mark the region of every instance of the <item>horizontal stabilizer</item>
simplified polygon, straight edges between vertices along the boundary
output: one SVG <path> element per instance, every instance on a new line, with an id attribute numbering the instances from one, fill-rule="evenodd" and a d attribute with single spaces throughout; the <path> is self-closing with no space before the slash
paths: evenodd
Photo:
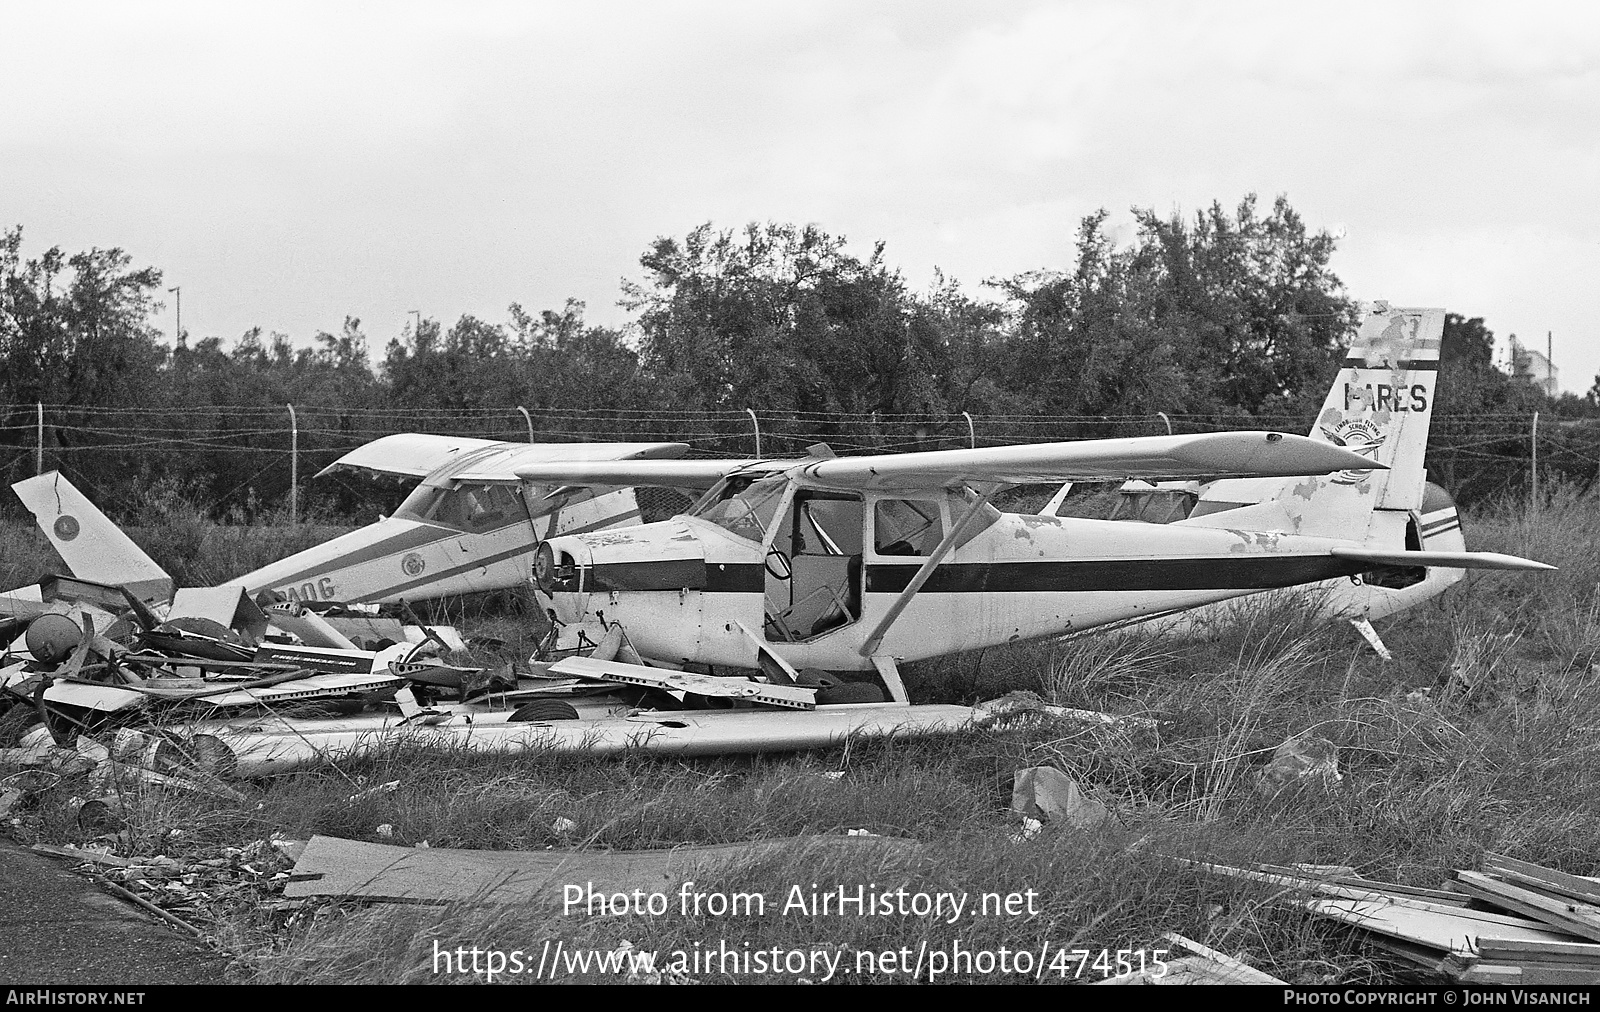
<path id="1" fill-rule="evenodd" d="M 1376 550 L 1335 548 L 1330 551 L 1334 557 L 1355 561 L 1368 562 L 1374 565 L 1406 567 L 1429 566 L 1464 569 L 1520 570 L 1525 571 L 1554 571 L 1556 567 L 1542 563 L 1500 553 L 1482 552 L 1380 551 Z"/>

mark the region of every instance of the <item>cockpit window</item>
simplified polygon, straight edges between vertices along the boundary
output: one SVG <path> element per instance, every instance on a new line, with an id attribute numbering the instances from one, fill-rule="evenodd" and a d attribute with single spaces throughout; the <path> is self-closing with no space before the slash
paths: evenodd
<path id="1" fill-rule="evenodd" d="M 501 528 L 520 520 L 526 521 L 528 515 L 516 490 L 506 485 L 465 486 L 453 489 L 424 485 L 419 486 L 397 509 L 395 517 L 454 528 L 471 533 L 483 533 Z"/>
<path id="2" fill-rule="evenodd" d="M 740 537 L 758 542 L 762 541 L 782 500 L 788 480 L 782 476 L 775 476 L 753 481 L 730 479 L 700 502 L 689 514 L 717 525 Z"/>
<path id="3" fill-rule="evenodd" d="M 913 500 L 894 500 L 884 499 L 875 504 L 875 547 L 878 555 L 928 556 L 944 537 L 940 510 L 937 503 Z"/>
<path id="4" fill-rule="evenodd" d="M 1123 490 L 1107 519 L 1114 520 L 1137 521 L 1158 524 L 1172 523 L 1187 518 L 1195 508 L 1198 495 L 1188 490 L 1153 489 L 1149 490 Z"/>

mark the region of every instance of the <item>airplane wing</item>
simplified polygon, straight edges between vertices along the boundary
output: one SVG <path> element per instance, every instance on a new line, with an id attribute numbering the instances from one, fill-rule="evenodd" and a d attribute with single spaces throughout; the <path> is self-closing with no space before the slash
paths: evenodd
<path id="1" fill-rule="evenodd" d="M 322 477 L 342 467 L 406 476 L 422 477 L 443 464 L 466 453 L 498 445 L 500 441 L 419 433 L 401 433 L 379 438 L 344 455 L 317 473 L 314 477 Z"/>
<path id="2" fill-rule="evenodd" d="M 461 482 L 507 480 L 574 486 L 646 486 L 707 489 L 731 473 L 742 470 L 759 474 L 785 471 L 803 462 L 799 460 L 765 460 L 754 458 L 674 460 L 643 459 L 610 461 L 600 460 L 564 462 L 530 462 L 496 473 L 473 471 L 454 476 Z"/>
<path id="3" fill-rule="evenodd" d="M 1123 480 L 1131 478 L 1194 479 L 1228 476 L 1292 476 L 1317 475 L 1352 469 L 1376 469 L 1370 458 L 1305 437 L 1255 431 L 1077 441 L 982 448 L 788 461 L 759 460 L 595 461 L 532 464 L 516 468 L 516 476 L 528 481 L 580 485 L 707 487 L 740 468 L 773 472 L 799 467 L 813 483 L 848 489 L 923 489 L 949 486 L 964 482 L 1008 484 Z"/>
<path id="4" fill-rule="evenodd" d="M 820 484 L 857 489 L 912 489 L 948 486 L 962 482 L 1008 484 L 1052 483 L 1070 481 L 1121 481 L 1133 478 L 1156 479 L 1199 479 L 1232 476 L 1295 476 L 1318 475 L 1352 469 L 1374 469 L 1370 458 L 1301 436 L 1255 431 L 1091 440 L 839 458 L 806 465 L 805 475 Z"/>
<path id="5" fill-rule="evenodd" d="M 543 461 L 610 460 L 633 458 L 677 458 L 688 452 L 688 445 L 681 443 L 520 443 L 419 433 L 402 433 L 379 438 L 346 454 L 318 473 L 318 478 L 342 466 L 403 476 L 423 477 L 454 461 L 464 461 L 474 454 L 479 458 L 490 456 L 485 451 L 498 449 L 505 452 L 494 457 L 495 471 L 506 461 Z"/>

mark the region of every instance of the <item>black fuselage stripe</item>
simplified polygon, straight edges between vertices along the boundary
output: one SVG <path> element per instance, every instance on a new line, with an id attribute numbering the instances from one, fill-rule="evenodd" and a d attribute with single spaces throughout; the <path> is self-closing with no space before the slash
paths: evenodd
<path id="1" fill-rule="evenodd" d="M 415 579 L 363 595 L 364 599 L 398 594 L 417 587 L 463 574 L 472 570 L 483 568 L 530 553 L 527 545 L 520 545 L 512 549 L 489 556 L 477 558 L 467 563 L 440 572 L 424 575 Z"/>
<path id="2" fill-rule="evenodd" d="M 923 589 L 923 593 L 1015 593 L 1125 591 L 1250 590 L 1279 588 L 1360 573 L 1377 567 L 1368 563 L 1325 556 L 1266 555 L 1245 557 L 994 563 L 946 563 L 934 570 Z M 704 585 L 671 584 L 673 574 L 686 577 L 690 571 L 682 562 L 631 564 L 628 582 L 637 588 L 702 590 L 713 593 L 764 593 L 767 573 L 760 564 L 706 564 Z M 868 593 L 898 594 L 904 590 L 919 569 L 918 565 L 870 564 L 865 568 Z M 588 590 L 616 589 L 616 570 L 601 565 L 602 576 L 592 584 L 585 580 Z M 639 571 L 652 566 L 662 566 L 659 579 Z"/>

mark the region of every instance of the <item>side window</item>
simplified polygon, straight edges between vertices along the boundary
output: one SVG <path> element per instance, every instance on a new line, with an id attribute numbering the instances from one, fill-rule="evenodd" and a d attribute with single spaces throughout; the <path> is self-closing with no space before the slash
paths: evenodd
<path id="1" fill-rule="evenodd" d="M 878 555 L 901 556 L 926 556 L 932 553 L 944 536 L 939 503 L 917 500 L 880 500 L 874 506 L 874 544 Z"/>
<path id="2" fill-rule="evenodd" d="M 863 507 L 860 499 L 803 493 L 796 497 L 794 554 L 837 556 L 853 556 L 861 554 Z"/>

